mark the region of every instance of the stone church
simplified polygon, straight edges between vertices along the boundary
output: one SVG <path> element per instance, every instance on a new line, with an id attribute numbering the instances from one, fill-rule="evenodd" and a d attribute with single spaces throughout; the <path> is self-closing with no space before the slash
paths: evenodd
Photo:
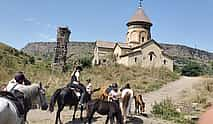
<path id="1" fill-rule="evenodd" d="M 153 24 L 149 18 L 145 13 L 143 9 L 141 3 L 132 17 L 128 22 L 127 24 L 128 30 L 126 34 L 126 39 L 125 43 L 119 43 L 121 42 L 116 43 L 114 42 L 100 41 L 96 41 L 95 46 L 94 52 L 93 65 L 107 64 L 108 63 L 113 59 L 115 63 L 126 65 L 124 66 L 140 65 L 146 68 L 165 67 L 172 71 L 173 71 L 173 61 L 171 57 L 165 54 L 163 49 L 156 41 L 152 39 L 151 34 L 151 28 Z"/>

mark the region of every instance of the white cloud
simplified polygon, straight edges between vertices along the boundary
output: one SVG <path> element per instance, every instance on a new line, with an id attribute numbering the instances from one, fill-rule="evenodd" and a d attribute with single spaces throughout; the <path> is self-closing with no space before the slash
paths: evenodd
<path id="1" fill-rule="evenodd" d="M 35 20 L 35 18 L 26 18 L 25 17 L 24 22 L 34 22 Z"/>
<path id="2" fill-rule="evenodd" d="M 30 18 L 25 18 L 24 21 L 25 22 L 31 23 L 39 25 L 42 23 L 35 18 L 29 17 Z"/>

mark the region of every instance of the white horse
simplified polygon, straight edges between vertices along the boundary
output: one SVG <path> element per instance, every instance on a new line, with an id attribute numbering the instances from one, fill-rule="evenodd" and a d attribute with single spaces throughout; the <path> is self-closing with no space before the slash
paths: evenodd
<path id="1" fill-rule="evenodd" d="M 130 111 L 131 113 L 131 104 L 134 98 L 134 94 L 132 89 L 124 89 L 123 91 L 122 89 L 121 95 L 121 99 L 120 106 L 122 113 L 122 114 L 124 118 L 124 123 L 126 123 L 127 118 L 127 114 L 128 116 Z"/>
<path id="2" fill-rule="evenodd" d="M 0 123 L 3 124 L 24 124 L 25 122 L 23 117 L 19 117 L 17 113 L 17 109 L 14 103 L 8 99 L 1 97 L 0 98 Z"/>
<path id="3" fill-rule="evenodd" d="M 30 102 L 25 103 L 25 107 L 27 106 L 31 106 L 31 104 L 38 104 L 40 105 L 42 110 L 47 110 L 48 106 L 47 101 L 45 95 L 45 89 L 43 88 L 41 83 L 39 84 L 34 84 L 27 86 L 19 84 L 13 89 L 16 90 L 17 90 L 23 93 L 24 93 L 24 97 Z M 26 113 L 24 116 L 24 118 L 19 118 L 17 114 L 17 109 L 15 105 L 13 102 L 5 98 L 1 98 L 0 96 L 0 123 L 3 124 L 23 124 L 26 120 L 27 112 L 28 112 L 30 108 L 27 108 Z"/>

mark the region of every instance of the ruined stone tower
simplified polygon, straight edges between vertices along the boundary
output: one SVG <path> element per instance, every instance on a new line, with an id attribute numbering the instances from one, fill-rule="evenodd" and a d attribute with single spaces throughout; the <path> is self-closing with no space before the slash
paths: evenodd
<path id="1" fill-rule="evenodd" d="M 57 30 L 57 46 L 55 48 L 55 56 L 53 66 L 54 64 L 54 69 L 56 68 L 60 69 L 64 72 L 65 71 L 67 56 L 67 43 L 69 42 L 69 38 L 71 31 L 67 28 L 69 27 L 59 27 Z"/>

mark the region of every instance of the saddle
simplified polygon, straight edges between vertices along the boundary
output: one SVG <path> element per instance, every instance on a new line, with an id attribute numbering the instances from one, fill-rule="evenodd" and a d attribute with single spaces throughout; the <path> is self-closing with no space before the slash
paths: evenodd
<path id="1" fill-rule="evenodd" d="M 18 118 L 19 117 L 23 117 L 24 113 L 25 115 L 24 104 L 24 94 L 21 92 L 16 90 L 15 89 L 14 94 L 10 92 L 4 91 L 0 91 L 0 97 L 3 97 L 13 102 L 15 105 L 17 109 Z"/>
<path id="2" fill-rule="evenodd" d="M 78 88 L 70 87 L 68 88 L 73 91 L 74 91 L 74 92 L 79 99 L 80 99 L 81 95 L 81 93 L 79 89 Z"/>

